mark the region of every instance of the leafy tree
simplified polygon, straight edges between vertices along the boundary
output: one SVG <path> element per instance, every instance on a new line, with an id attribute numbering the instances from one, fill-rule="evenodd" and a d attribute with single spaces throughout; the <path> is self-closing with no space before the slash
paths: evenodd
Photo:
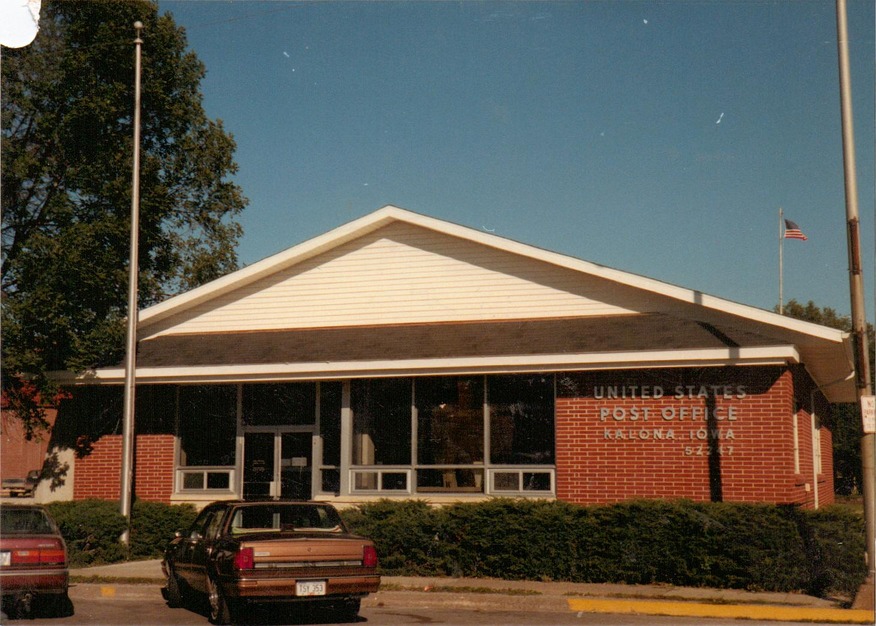
<path id="1" fill-rule="evenodd" d="M 236 144 L 220 123 L 205 116 L 199 84 L 206 70 L 194 53 L 186 51 L 186 35 L 169 14 L 159 15 L 157 3 L 141 0 L 43 2 L 39 35 L 29 47 L 3 50 L 2 81 L 2 344 L 4 400 L 18 412 L 29 436 L 38 435 L 52 390 L 45 373 L 54 370 L 78 371 L 118 362 L 123 356 L 128 285 L 134 98 L 134 21 L 143 22 L 141 182 L 139 248 L 139 306 L 147 306 L 225 274 L 238 266 L 235 247 L 243 229 L 233 220 L 247 203 L 238 186 L 227 179 L 238 170 L 232 156 Z"/>
<path id="2" fill-rule="evenodd" d="M 860 442 L 863 432 L 858 406 L 852 404 L 838 404 L 831 407 L 834 419 L 833 438 L 835 491 L 843 496 L 856 492 L 861 493 L 862 479 L 862 471 L 860 451 Z M 846 331 L 852 331 L 852 321 L 850 316 L 842 316 L 830 307 L 819 308 L 810 300 L 805 306 L 792 299 L 784 307 L 784 315 Z M 871 365 L 870 370 L 873 374 L 874 352 L 874 336 L 872 324 L 867 324 L 868 344 L 868 355 Z"/>

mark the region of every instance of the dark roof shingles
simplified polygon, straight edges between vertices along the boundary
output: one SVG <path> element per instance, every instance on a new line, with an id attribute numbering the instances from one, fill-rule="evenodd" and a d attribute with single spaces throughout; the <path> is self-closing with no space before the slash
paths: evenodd
<path id="1" fill-rule="evenodd" d="M 719 328 L 694 321 L 657 314 L 604 317 L 463 323 L 455 323 L 194 334 L 161 336 L 139 342 L 137 361 L 139 367 L 174 367 L 353 361 L 381 361 L 470 357 L 499 357 L 586 353 L 697 349 L 767 345 L 778 343 L 761 336 L 726 327 Z"/>

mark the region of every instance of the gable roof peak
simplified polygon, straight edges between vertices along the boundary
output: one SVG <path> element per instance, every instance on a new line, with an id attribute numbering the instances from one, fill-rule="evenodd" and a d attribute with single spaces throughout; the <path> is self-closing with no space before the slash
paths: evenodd
<path id="1" fill-rule="evenodd" d="M 145 327 L 190 308 L 206 302 L 217 296 L 265 277 L 366 235 L 395 222 L 402 222 L 528 258 L 604 279 L 660 296 L 773 326 L 833 341 L 842 341 L 847 334 L 842 332 L 747 305 L 737 303 L 658 280 L 634 274 L 565 255 L 388 204 L 372 212 L 206 284 L 140 311 L 140 326 Z"/>

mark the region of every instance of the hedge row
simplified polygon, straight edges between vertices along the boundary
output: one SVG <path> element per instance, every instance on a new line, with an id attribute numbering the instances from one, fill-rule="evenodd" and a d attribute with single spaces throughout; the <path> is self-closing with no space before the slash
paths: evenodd
<path id="1" fill-rule="evenodd" d="M 840 594 L 852 597 L 866 576 L 863 517 L 846 507 L 829 507 L 814 511 L 782 506 L 678 501 L 635 501 L 609 506 L 584 507 L 560 502 L 499 499 L 477 503 L 434 508 L 419 501 L 394 502 L 382 501 L 342 512 L 350 528 L 375 540 L 381 559 L 381 570 L 388 575 L 418 575 L 641 584 L 651 583 L 786 592 L 800 591 L 817 596 Z"/>
<path id="2" fill-rule="evenodd" d="M 57 523 L 68 547 L 68 557 L 71 565 L 77 567 L 122 561 L 126 559 L 148 559 L 161 557 L 165 546 L 172 537 L 175 531 L 189 527 L 196 515 L 196 509 L 190 505 L 170 505 L 145 501 L 137 501 L 132 505 L 130 547 L 129 553 L 119 539 L 126 527 L 126 519 L 120 514 L 118 502 L 99 500 L 84 500 L 48 503 L 46 508 Z"/>
<path id="3" fill-rule="evenodd" d="M 373 538 L 381 558 L 381 571 L 387 575 L 417 575 L 640 584 L 663 583 L 678 585 L 788 592 L 801 591 L 815 596 L 854 595 L 866 576 L 863 516 L 848 507 L 828 507 L 813 511 L 781 506 L 679 501 L 634 501 L 608 506 L 586 507 L 551 501 L 498 499 L 434 508 L 421 501 L 381 501 L 341 511 L 351 530 Z M 194 507 L 138 501 L 133 504 L 130 553 L 117 541 L 126 526 L 115 502 L 88 500 L 47 504 L 67 542 L 71 565 L 80 566 L 159 557 L 175 530 L 188 528 L 196 514 Z"/>

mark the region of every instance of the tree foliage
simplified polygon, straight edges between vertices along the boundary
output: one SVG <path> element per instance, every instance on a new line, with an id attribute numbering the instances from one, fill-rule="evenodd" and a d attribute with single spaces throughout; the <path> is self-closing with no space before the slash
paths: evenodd
<path id="1" fill-rule="evenodd" d="M 861 494 L 862 480 L 862 471 L 860 445 L 863 430 L 860 418 L 859 408 L 853 404 L 837 404 L 832 407 L 833 421 L 834 479 L 836 492 L 842 495 L 848 495 L 856 492 Z M 819 308 L 810 300 L 805 306 L 795 300 L 791 300 L 784 307 L 784 314 L 799 319 L 850 332 L 852 331 L 852 321 L 850 316 L 839 315 L 834 309 L 827 307 Z M 874 358 L 874 336 L 872 324 L 867 324 L 868 346 L 868 357 L 871 365 L 870 370 L 872 377 Z"/>
<path id="2" fill-rule="evenodd" d="M 200 84 L 206 70 L 194 53 L 187 51 L 186 35 L 169 14 L 159 15 L 156 3 L 143 0 L 92 2 L 43 2 L 39 36 L 29 47 L 3 50 L 2 81 L 2 305 L 2 356 L 5 370 L 4 393 L 7 398 L 21 390 L 19 374 L 32 380 L 44 399 L 49 387 L 44 373 L 54 370 L 78 371 L 119 362 L 123 353 L 128 290 L 134 98 L 134 21 L 143 22 L 142 68 L 139 263 L 139 306 L 147 306 L 230 272 L 238 267 L 235 246 L 243 230 L 234 219 L 247 203 L 238 186 L 228 179 L 236 170 L 233 138 L 203 111 Z"/>

